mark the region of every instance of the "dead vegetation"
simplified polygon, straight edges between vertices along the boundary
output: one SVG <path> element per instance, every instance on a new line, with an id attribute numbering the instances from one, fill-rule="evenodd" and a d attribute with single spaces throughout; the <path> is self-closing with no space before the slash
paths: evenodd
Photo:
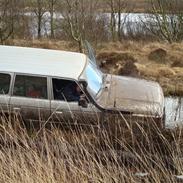
<path id="1" fill-rule="evenodd" d="M 166 61 L 167 51 L 161 48 L 158 48 L 149 53 L 148 58 L 150 60 L 155 61 L 161 63 L 166 63 Z"/>
<path id="2" fill-rule="evenodd" d="M 78 182 L 82 183 L 87 182 L 98 182 L 102 183 L 115 182 L 163 182 L 177 182 L 175 175 L 182 175 L 182 129 L 168 130 L 163 130 L 147 125 L 144 127 L 135 123 L 133 124 L 125 123 L 119 118 L 112 122 L 119 125 L 111 133 L 111 129 L 99 127 L 96 131 L 91 127 L 91 131 L 86 131 L 78 127 L 74 130 L 61 130 L 52 126 L 47 128 L 28 130 L 20 125 L 20 121 L 16 119 L 11 120 L 1 117 L 0 130 L 0 156 L 0 182 L 7 182 L 11 183 L 22 182 L 54 182 Z M 109 126 L 112 121 L 108 121 Z M 141 176 L 142 172 L 146 176 Z"/>
<path id="3" fill-rule="evenodd" d="M 20 46 L 27 47 L 41 48 L 46 49 L 64 50 L 67 51 L 77 51 L 77 48 L 75 44 L 74 43 L 67 41 L 69 42 L 63 41 L 52 41 L 47 39 L 43 39 L 39 40 L 35 39 L 36 40 L 32 39 L 34 40 L 10 40 L 6 41 L 6 45 Z"/>
<path id="4" fill-rule="evenodd" d="M 105 72 L 108 72 L 122 75 L 126 75 L 127 72 L 130 77 L 134 73 L 135 77 L 139 77 L 152 80 L 159 82 L 163 89 L 166 95 L 183 95 L 183 82 L 182 84 L 183 76 L 183 69 L 182 65 L 183 61 L 183 50 L 182 43 L 178 43 L 170 44 L 155 42 L 151 43 L 135 42 L 130 41 L 125 43 L 113 43 L 105 45 L 98 51 L 98 59 L 104 62 L 102 66 Z M 125 69 L 125 63 L 130 63 L 134 63 L 135 67 L 131 64 L 131 67 L 127 67 L 126 72 L 119 72 L 123 69 Z M 121 69 L 120 70 L 115 66 L 121 64 Z M 128 72 L 129 69 L 132 72 Z"/>

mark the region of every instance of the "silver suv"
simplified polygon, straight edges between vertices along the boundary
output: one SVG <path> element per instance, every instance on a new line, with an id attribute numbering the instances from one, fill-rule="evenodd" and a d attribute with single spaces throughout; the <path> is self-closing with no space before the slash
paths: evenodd
<path id="1" fill-rule="evenodd" d="M 131 119 L 152 119 L 163 123 L 164 111 L 164 98 L 162 90 L 158 83 L 145 80 L 119 76 L 109 74 L 105 74 L 100 71 L 95 62 L 84 54 L 63 51 L 7 46 L 0 46 L 0 54 L 1 58 L 0 67 L 0 102 L 1 110 L 6 113 L 20 113 L 23 119 L 26 120 L 52 121 L 56 123 L 66 123 L 70 122 L 77 123 L 95 123 L 110 116 L 119 115 L 124 119 L 130 120 Z"/>

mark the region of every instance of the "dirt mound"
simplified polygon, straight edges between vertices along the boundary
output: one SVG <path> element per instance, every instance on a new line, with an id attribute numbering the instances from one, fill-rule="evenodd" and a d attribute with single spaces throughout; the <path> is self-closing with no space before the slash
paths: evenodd
<path id="1" fill-rule="evenodd" d="M 160 67 L 158 70 L 158 75 L 161 76 L 168 77 L 176 75 L 175 74 L 175 73 L 172 69 L 165 67 Z"/>
<path id="2" fill-rule="evenodd" d="M 183 67 L 183 60 L 178 60 L 174 61 L 171 65 L 171 67 Z"/>
<path id="3" fill-rule="evenodd" d="M 118 63 L 118 64 L 115 65 L 119 68 L 117 68 L 117 73 L 115 74 L 127 76 L 137 77 L 141 74 L 139 74 L 139 69 L 138 71 L 137 67 L 133 61 L 130 61 L 126 62 L 123 66 Z"/>
<path id="4" fill-rule="evenodd" d="M 98 54 L 97 59 L 98 60 L 101 62 L 103 61 L 104 63 L 104 60 L 106 64 L 113 64 L 118 62 L 119 61 L 128 61 L 130 60 L 134 62 L 138 62 L 137 61 L 131 53 L 127 52 L 102 52 Z"/>
<path id="5" fill-rule="evenodd" d="M 99 64 L 102 69 L 107 72 L 119 75 L 131 76 L 135 77 L 139 76 L 139 72 L 136 65 L 135 64 L 137 61 L 137 59 L 132 55 L 128 52 L 102 52 L 100 53 L 99 53 L 97 58 L 100 62 L 100 64 Z"/>
<path id="6" fill-rule="evenodd" d="M 161 48 L 158 48 L 156 49 L 151 52 L 150 53 L 148 56 L 149 59 L 160 63 L 165 63 L 166 61 L 167 51 Z"/>

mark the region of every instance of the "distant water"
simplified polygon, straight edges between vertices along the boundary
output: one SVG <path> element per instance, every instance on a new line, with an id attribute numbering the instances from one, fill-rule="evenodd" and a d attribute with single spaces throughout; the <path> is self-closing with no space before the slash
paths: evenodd
<path id="1" fill-rule="evenodd" d="M 139 31 L 139 30 L 144 31 L 144 24 L 141 22 L 153 21 L 153 16 L 152 14 L 140 13 L 121 13 L 121 19 L 122 25 L 123 23 L 122 29 L 125 34 L 128 32 L 128 28 L 129 30 L 134 32 Z M 41 28 L 42 27 L 41 32 L 42 36 L 45 36 L 50 35 L 51 30 L 50 25 L 50 14 L 49 12 L 45 12 L 42 18 L 43 18 L 42 24 Z M 28 12 L 24 14 L 29 17 L 32 17 L 32 21 L 30 23 L 29 28 L 30 26 L 30 31 L 33 37 L 36 37 L 37 35 L 37 20 L 36 16 L 34 12 Z M 111 14 L 109 13 L 99 13 L 97 16 L 98 18 L 103 17 L 103 18 L 105 17 L 107 21 L 106 21 L 108 25 L 110 22 L 110 18 Z M 59 24 L 61 24 L 64 17 L 61 13 L 53 13 L 55 14 L 53 16 L 55 20 L 59 21 Z M 115 17 L 117 22 L 118 21 L 118 17 L 116 12 Z M 116 28 L 117 30 L 117 27 Z"/>
<path id="2" fill-rule="evenodd" d="M 180 98 L 176 97 L 175 98 L 171 97 L 168 97 L 166 98 L 165 99 L 165 103 L 166 119 L 166 126 L 168 127 L 172 127 L 180 125 L 183 127 L 183 97 L 178 97 Z"/>

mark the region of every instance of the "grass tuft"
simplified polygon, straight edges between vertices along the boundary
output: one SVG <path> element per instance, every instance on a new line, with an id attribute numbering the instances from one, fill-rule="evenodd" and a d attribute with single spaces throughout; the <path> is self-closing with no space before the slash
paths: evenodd
<path id="1" fill-rule="evenodd" d="M 149 123 L 142 125 L 138 123 L 125 123 L 122 119 L 118 118 L 113 121 L 109 121 L 95 131 L 91 126 L 89 131 L 78 126 L 75 130 L 69 129 L 62 130 L 53 126 L 48 128 L 44 128 L 40 131 L 35 129 L 31 131 L 22 126 L 18 119 L 11 119 L 1 118 L 0 132 L 0 182 L 8 182 L 12 183 L 21 182 L 67 182 L 105 182 L 103 183 L 112 182 L 176 182 L 175 175 L 181 175 L 183 170 L 182 161 L 182 149 L 183 151 L 182 140 L 183 136 L 182 129 L 166 130 L 161 130 L 155 125 L 148 125 Z"/>

